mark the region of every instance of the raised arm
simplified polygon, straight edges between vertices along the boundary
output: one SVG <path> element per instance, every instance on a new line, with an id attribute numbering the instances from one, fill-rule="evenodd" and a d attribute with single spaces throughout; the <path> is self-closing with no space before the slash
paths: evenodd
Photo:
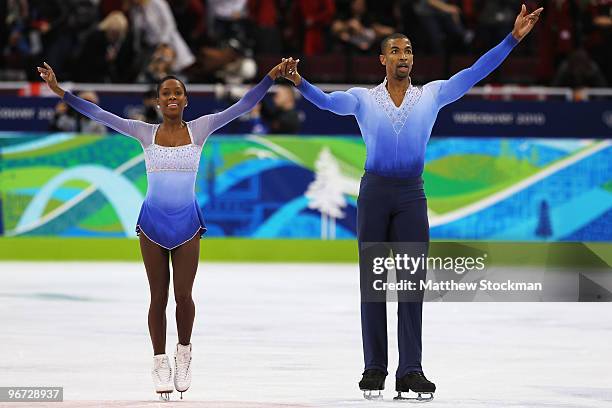
<path id="1" fill-rule="evenodd" d="M 449 79 L 444 81 L 440 81 L 437 97 L 438 104 L 442 107 L 460 98 L 464 95 L 477 83 L 486 77 L 500 65 L 518 42 L 510 33 L 502 42 L 479 58 L 472 66 L 457 73 Z"/>
<path id="2" fill-rule="evenodd" d="M 120 133 L 139 139 L 135 135 L 134 120 L 130 120 L 122 118 L 114 114 L 104 110 L 95 104 L 79 97 L 69 92 L 65 92 L 62 99 L 73 108 L 80 113 L 111 128 Z"/>
<path id="3" fill-rule="evenodd" d="M 299 74 L 297 68 L 300 59 L 294 60 L 291 58 L 285 60 L 288 64 L 287 69 L 283 72 L 283 76 L 293 82 L 294 84 L 304 97 L 318 107 L 340 115 L 355 115 L 359 106 L 359 100 L 357 96 L 353 94 L 351 90 L 345 91 L 336 91 L 329 93 L 325 93 L 315 86 L 311 84 Z"/>
<path id="4" fill-rule="evenodd" d="M 532 13 L 528 14 L 523 4 L 521 11 L 517 17 L 513 31 L 505 37 L 503 41 L 495 47 L 487 52 L 470 67 L 459 72 L 446 81 L 435 81 L 439 86 L 437 94 L 437 101 L 440 107 L 442 107 L 462 97 L 472 87 L 487 76 L 493 71 L 502 63 L 512 50 L 531 30 L 537 21 L 543 8 L 539 8 Z"/>
<path id="5" fill-rule="evenodd" d="M 302 77 L 297 88 L 301 92 L 304 97 L 318 107 L 340 115 L 352 115 L 356 114 L 359 104 L 359 99 L 349 91 L 335 91 L 330 93 L 326 93 L 322 91 L 317 87 L 311 84 Z"/>
<path id="6" fill-rule="evenodd" d="M 275 81 L 270 75 L 266 75 L 259 83 L 248 91 L 240 100 L 221 112 L 207 115 L 210 128 L 209 134 L 217 130 L 233 120 L 253 109 L 258 102 L 264 97 L 267 91 Z"/>
<path id="7" fill-rule="evenodd" d="M 118 132 L 134 138 L 144 143 L 146 138 L 148 125 L 142 122 L 122 118 L 112 113 L 105 111 L 95 104 L 78 97 L 69 92 L 64 91 L 58 84 L 56 77 L 51 67 L 45 62 L 45 67 L 38 67 L 39 74 L 45 81 L 51 90 L 55 93 L 74 109 L 80 113 L 109 127 Z"/>
<path id="8" fill-rule="evenodd" d="M 264 97 L 267 91 L 277 78 L 281 75 L 281 71 L 286 68 L 287 63 L 283 61 L 269 71 L 269 72 L 256 86 L 252 88 L 237 102 L 228 108 L 221 112 L 202 116 L 190 122 L 193 127 L 195 135 L 195 144 L 203 145 L 209 135 L 238 117 L 254 108 L 257 103 Z"/>

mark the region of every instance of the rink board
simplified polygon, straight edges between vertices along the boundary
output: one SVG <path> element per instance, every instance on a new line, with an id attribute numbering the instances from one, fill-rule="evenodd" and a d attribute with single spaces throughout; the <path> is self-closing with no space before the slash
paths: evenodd
<path id="1" fill-rule="evenodd" d="M 261 240 L 230 238 L 218 239 L 206 238 L 201 241 L 201 261 L 238 262 L 328 262 L 357 263 L 357 244 L 355 240 L 322 241 L 318 240 Z M 9 260 L 68 261 L 73 260 L 130 261 L 142 261 L 138 240 L 123 238 L 68 238 L 20 237 L 18 238 L 0 238 L 0 260 Z M 603 264 L 612 265 L 612 243 L 579 243 L 557 242 L 553 243 L 533 242 L 490 242 L 456 241 L 439 244 L 436 249 L 444 253 L 445 247 L 462 243 L 486 252 L 494 258 L 496 264 L 505 265 L 557 266 L 599 266 Z"/>
<path id="2" fill-rule="evenodd" d="M 535 242 L 612 242 L 612 140 L 451 137 L 431 139 L 428 145 L 423 176 L 427 200 L 430 237 L 435 240 L 461 240 Z M 251 135 L 228 137 L 214 135 L 205 145 L 194 187 L 195 198 L 205 217 L 208 238 L 355 240 L 357 233 L 357 199 L 365 158 L 365 145 L 360 137 L 322 135 L 305 137 L 285 136 L 260 137 Z M 117 135 L 100 136 L 65 134 L 5 134 L 0 131 L 0 237 L 136 238 L 135 226 L 147 189 L 147 176 L 142 147 L 133 139 Z"/>

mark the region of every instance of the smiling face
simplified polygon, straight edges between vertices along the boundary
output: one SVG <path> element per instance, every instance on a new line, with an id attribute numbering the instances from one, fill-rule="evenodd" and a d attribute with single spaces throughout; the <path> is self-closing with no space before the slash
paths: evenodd
<path id="1" fill-rule="evenodd" d="M 387 78 L 393 77 L 397 79 L 404 79 L 410 76 L 413 63 L 413 55 L 411 41 L 405 37 L 400 37 L 398 38 L 391 38 L 385 41 L 380 59 L 382 65 L 386 66 L 386 72 Z"/>
<path id="2" fill-rule="evenodd" d="M 167 79 L 160 84 L 157 101 L 161 111 L 164 116 L 173 117 L 182 116 L 183 111 L 187 103 L 187 98 L 185 90 L 181 82 L 175 79 Z"/>

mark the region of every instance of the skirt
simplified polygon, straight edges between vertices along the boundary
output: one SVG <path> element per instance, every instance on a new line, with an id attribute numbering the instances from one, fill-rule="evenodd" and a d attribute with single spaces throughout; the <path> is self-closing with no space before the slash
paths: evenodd
<path id="1" fill-rule="evenodd" d="M 147 238 L 165 249 L 171 250 L 192 239 L 197 234 L 203 235 L 207 230 L 202 212 L 196 200 L 191 203 L 181 208 L 171 211 L 163 210 L 149 202 L 145 200 L 142 205 L 137 222 L 136 229 L 137 236 L 142 232 Z"/>

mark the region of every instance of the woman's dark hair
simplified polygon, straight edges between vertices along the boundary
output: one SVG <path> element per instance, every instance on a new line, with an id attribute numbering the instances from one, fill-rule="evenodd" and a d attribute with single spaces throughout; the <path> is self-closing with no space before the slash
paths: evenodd
<path id="1" fill-rule="evenodd" d="M 187 93 L 185 85 L 180 79 L 172 75 L 170 75 L 163 77 L 158 83 L 156 89 L 157 96 L 159 99 L 159 95 L 160 89 L 163 83 L 168 80 L 174 80 L 178 81 L 181 85 L 186 96 L 188 94 Z"/>

